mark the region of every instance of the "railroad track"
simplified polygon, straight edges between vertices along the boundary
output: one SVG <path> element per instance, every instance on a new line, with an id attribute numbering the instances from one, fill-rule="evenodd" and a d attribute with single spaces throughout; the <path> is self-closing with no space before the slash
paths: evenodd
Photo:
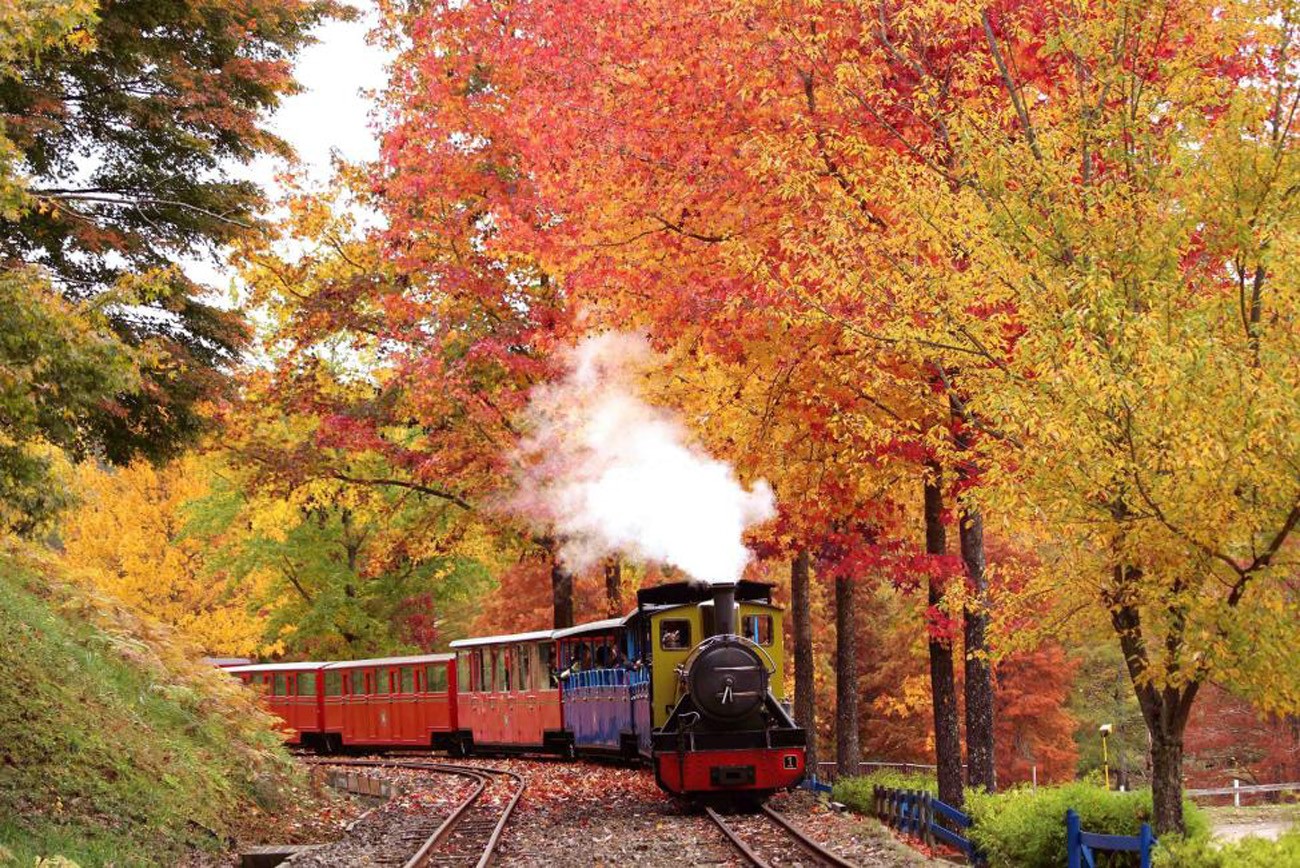
<path id="1" fill-rule="evenodd" d="M 323 758 L 309 763 L 338 766 L 410 769 L 455 775 L 469 779 L 474 787 L 443 822 L 418 823 L 404 830 L 392 840 L 383 841 L 372 858 L 374 864 L 400 865 L 404 868 L 450 868 L 454 866 L 474 866 L 482 868 L 490 864 L 504 829 L 525 787 L 524 779 L 515 773 L 495 768 L 429 762 Z"/>
<path id="2" fill-rule="evenodd" d="M 767 806 L 762 806 L 761 813 L 724 816 L 711 808 L 705 808 L 707 814 L 750 864 L 758 868 L 773 868 L 777 866 L 800 865 L 836 866 L 836 868 L 856 868 L 855 864 L 826 849 L 811 839 L 801 830 L 786 819 L 783 815 Z"/>

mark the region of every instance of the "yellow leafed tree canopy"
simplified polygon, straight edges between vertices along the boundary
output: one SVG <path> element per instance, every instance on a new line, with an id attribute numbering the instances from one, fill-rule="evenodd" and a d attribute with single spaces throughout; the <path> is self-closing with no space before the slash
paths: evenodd
<path id="1" fill-rule="evenodd" d="M 263 623 L 250 609 L 255 590 L 253 584 L 234 584 L 209 568 L 206 555 L 214 541 L 187 532 L 187 504 L 209 495 L 216 461 L 193 454 L 160 469 L 142 461 L 116 471 L 107 471 L 88 463 L 77 468 L 76 485 L 83 504 L 62 524 L 66 563 L 87 583 L 181 630 L 211 655 L 246 656 L 273 650 L 262 645 Z"/>

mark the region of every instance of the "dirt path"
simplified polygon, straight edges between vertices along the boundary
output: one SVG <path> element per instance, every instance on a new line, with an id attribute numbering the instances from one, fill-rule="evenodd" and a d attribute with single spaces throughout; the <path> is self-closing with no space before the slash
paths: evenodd
<path id="1" fill-rule="evenodd" d="M 1235 808 L 1205 808 L 1209 816 L 1213 837 L 1218 840 L 1229 842 L 1252 836 L 1275 839 L 1291 829 L 1300 827 L 1300 811 L 1294 806 L 1266 806 Z"/>

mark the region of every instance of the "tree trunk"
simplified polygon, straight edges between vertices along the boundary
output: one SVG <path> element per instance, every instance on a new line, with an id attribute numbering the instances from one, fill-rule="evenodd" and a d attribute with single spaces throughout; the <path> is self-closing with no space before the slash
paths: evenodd
<path id="1" fill-rule="evenodd" d="M 553 597 L 553 629 L 561 629 L 574 626 L 573 575 L 565 568 L 557 554 L 553 552 L 551 560 L 551 574 Z"/>
<path id="2" fill-rule="evenodd" d="M 986 568 L 982 516 L 977 510 L 963 509 L 959 532 L 961 553 L 974 601 L 964 609 L 965 706 L 968 773 L 968 784 L 993 793 L 996 789 L 996 779 L 994 753 L 994 699 L 990 664 L 987 656 L 988 602 L 988 582 Z"/>
<path id="3" fill-rule="evenodd" d="M 1151 757 L 1152 761 L 1153 823 L 1158 836 L 1185 832 L 1182 798 L 1183 731 L 1181 726 L 1176 734 L 1152 733 Z"/>
<path id="4" fill-rule="evenodd" d="M 617 556 L 612 556 L 606 560 L 604 566 L 605 588 L 607 603 L 607 611 L 609 618 L 618 617 L 624 614 L 622 606 L 622 588 L 621 559 Z"/>
<path id="5" fill-rule="evenodd" d="M 836 651 L 837 697 L 836 714 L 837 774 L 841 776 L 858 774 L 860 761 L 857 668 L 856 658 L 858 629 L 854 600 L 855 592 L 855 578 L 841 575 L 835 580 L 836 596 L 837 646 Z"/>
<path id="6" fill-rule="evenodd" d="M 958 719 L 952 645 L 950 637 L 938 637 L 931 633 L 928 644 L 935 738 L 935 745 L 939 798 L 951 806 L 961 807 L 963 803 L 961 761 L 961 749 Z M 930 465 L 931 478 L 924 483 L 924 511 L 926 531 L 926 552 L 932 555 L 946 554 L 946 532 L 942 522 L 943 499 L 937 467 Z M 943 595 L 942 579 L 931 573 L 928 586 L 928 604 L 932 608 L 941 604 Z"/>
<path id="7" fill-rule="evenodd" d="M 1111 611 L 1112 624 L 1119 639 L 1127 670 L 1146 724 L 1150 741 L 1149 757 L 1153 795 L 1153 823 L 1157 835 L 1182 834 L 1185 830 L 1182 802 L 1182 769 L 1184 733 L 1201 681 L 1192 678 L 1183 686 L 1158 689 L 1149 681 L 1150 661 L 1140 610 L 1131 602 L 1136 586 L 1141 582 L 1142 570 L 1129 566 L 1116 566 L 1114 570 L 1113 587 L 1102 596 Z M 1165 636 L 1164 647 L 1176 668 L 1180 661 L 1183 626 L 1179 626 Z M 1174 609 L 1175 620 L 1182 615 Z"/>
<path id="8" fill-rule="evenodd" d="M 806 765 L 815 775 L 817 767 L 815 668 L 814 663 L 810 576 L 810 555 L 806 549 L 800 549 L 792 564 L 791 575 L 795 689 L 794 704 L 794 718 L 807 732 Z"/>

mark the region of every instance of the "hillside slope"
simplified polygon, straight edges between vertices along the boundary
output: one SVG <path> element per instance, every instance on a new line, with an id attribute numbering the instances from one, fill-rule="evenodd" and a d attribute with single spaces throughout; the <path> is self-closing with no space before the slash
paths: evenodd
<path id="1" fill-rule="evenodd" d="M 240 823 L 267 810 L 291 780 L 291 769 L 266 716 L 232 680 L 192 660 L 191 652 L 168 631 L 69 581 L 53 558 L 0 541 L 0 865 L 10 858 L 31 865 L 36 857 L 60 855 L 83 865 L 173 864 L 185 851 L 220 849 Z"/>

